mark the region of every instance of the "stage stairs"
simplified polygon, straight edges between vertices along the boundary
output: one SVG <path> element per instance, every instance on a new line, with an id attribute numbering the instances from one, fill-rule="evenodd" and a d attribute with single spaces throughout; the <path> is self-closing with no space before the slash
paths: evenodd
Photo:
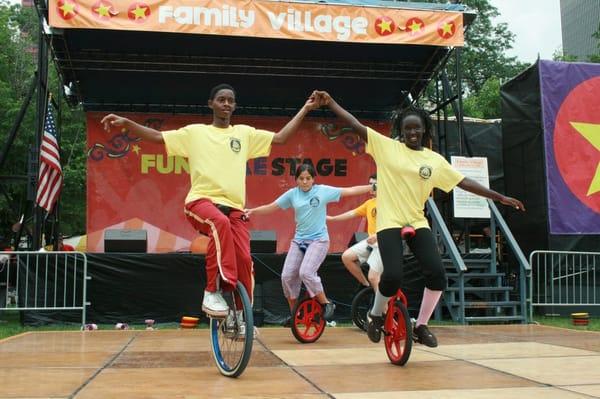
<path id="1" fill-rule="evenodd" d="M 464 324 L 483 323 L 528 323 L 529 291 L 527 287 L 531 268 L 500 213 L 492 201 L 488 201 L 491 211 L 490 230 L 496 233 L 491 235 L 489 252 L 485 253 L 465 253 L 459 250 L 446 225 L 434 201 L 430 198 L 426 206 L 432 221 L 432 230 L 440 248 L 448 280 L 448 284 L 443 297 L 443 304 L 454 321 Z M 501 263 L 499 259 L 496 240 L 505 243 L 503 249 L 511 251 L 511 257 L 506 256 Z M 441 310 L 438 305 L 435 318 L 440 318 Z"/>

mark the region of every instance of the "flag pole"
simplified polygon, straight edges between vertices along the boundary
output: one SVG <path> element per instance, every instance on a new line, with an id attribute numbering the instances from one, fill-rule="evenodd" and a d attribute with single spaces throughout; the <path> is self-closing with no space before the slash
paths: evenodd
<path id="1" fill-rule="evenodd" d="M 35 162 L 32 169 L 34 185 L 32 205 L 33 227 L 33 233 L 31 249 L 36 250 L 42 247 L 43 213 L 43 209 L 37 206 L 36 199 L 39 182 L 40 160 L 40 152 L 44 126 L 48 98 L 47 94 L 48 72 L 48 50 L 46 41 L 44 35 L 43 29 L 40 29 L 38 39 L 38 64 L 37 105 L 35 139 L 34 144 Z"/>

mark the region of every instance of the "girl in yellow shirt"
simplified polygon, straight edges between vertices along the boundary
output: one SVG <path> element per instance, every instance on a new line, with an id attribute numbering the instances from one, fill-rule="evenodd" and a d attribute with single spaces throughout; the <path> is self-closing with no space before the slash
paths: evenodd
<path id="1" fill-rule="evenodd" d="M 368 315 L 368 336 L 374 342 L 380 342 L 383 322 L 383 312 L 389 298 L 395 294 L 401 283 L 403 260 L 401 230 L 403 226 L 413 226 L 416 231 L 415 236 L 407 239 L 407 243 L 419 263 L 425 279 L 423 298 L 413 334 L 417 341 L 431 347 L 437 346 L 437 341 L 426 325 L 446 285 L 446 276 L 434 238 L 423 211 L 425 203 L 434 187 L 449 192 L 456 186 L 464 190 L 495 200 L 519 210 L 524 210 L 523 204 L 518 200 L 501 194 L 485 187 L 470 178 L 465 177 L 448 163 L 445 158 L 427 148 L 432 136 L 433 126 L 428 113 L 419 108 L 409 108 L 403 111 L 397 119 L 402 141 L 389 138 L 362 124 L 351 114 L 334 101 L 326 91 L 314 91 L 315 96 L 320 105 L 326 105 L 367 143 L 366 151 L 376 162 L 378 174 L 377 227 L 377 239 L 384 268 L 373 306 Z"/>

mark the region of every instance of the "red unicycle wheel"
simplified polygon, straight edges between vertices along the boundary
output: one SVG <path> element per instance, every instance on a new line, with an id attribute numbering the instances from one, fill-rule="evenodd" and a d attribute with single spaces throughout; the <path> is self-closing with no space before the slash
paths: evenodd
<path id="1" fill-rule="evenodd" d="M 403 366 L 409 359 L 412 347 L 412 323 L 406 305 L 406 298 L 400 290 L 394 297 L 390 298 L 387 311 L 384 322 L 384 342 L 388 358 L 393 364 Z"/>
<path id="2" fill-rule="evenodd" d="M 312 343 L 317 341 L 323 333 L 326 325 L 326 322 L 324 316 L 324 307 L 314 298 L 306 297 L 298 301 L 292 314 L 291 329 L 294 336 L 300 343 Z"/>

